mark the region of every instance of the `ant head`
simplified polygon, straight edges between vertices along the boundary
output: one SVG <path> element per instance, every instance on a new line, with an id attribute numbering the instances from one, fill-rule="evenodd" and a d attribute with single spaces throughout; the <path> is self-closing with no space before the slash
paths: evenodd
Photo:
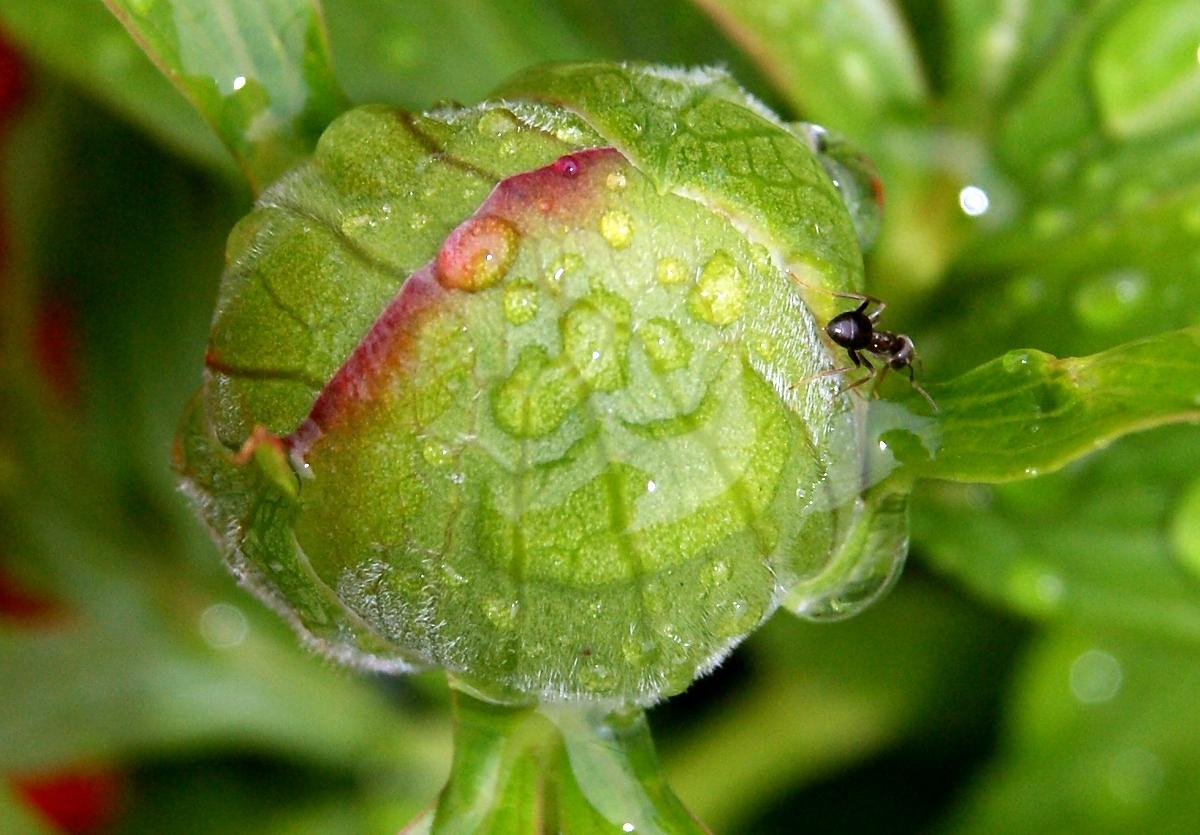
<path id="1" fill-rule="evenodd" d="M 869 345 L 873 329 L 873 325 L 868 317 L 860 311 L 856 310 L 840 314 L 832 319 L 826 327 L 826 332 L 830 339 L 840 346 L 849 349 L 856 349 L 865 347 Z"/>

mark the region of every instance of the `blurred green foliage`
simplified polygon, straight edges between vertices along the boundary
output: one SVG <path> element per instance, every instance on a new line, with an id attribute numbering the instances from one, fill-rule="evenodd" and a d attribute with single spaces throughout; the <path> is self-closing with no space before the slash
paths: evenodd
<path id="1" fill-rule="evenodd" d="M 25 58 L 25 90 L 0 109 L 0 720 L 0 832 L 48 832 L 16 780 L 87 766 L 121 775 L 121 810 L 107 825 L 113 832 L 392 832 L 432 798 L 450 766 L 445 686 L 431 676 L 389 681 L 352 676 L 303 655 L 284 626 L 236 588 L 184 507 L 167 466 L 175 421 L 198 378 L 226 232 L 249 205 L 249 191 L 205 125 L 96 0 L 7 0 L 0 10 L 0 32 Z M 1200 324 L 1200 3 L 1195 0 L 942 0 L 774 0 L 767 2 L 448 0 L 438 3 L 325 0 L 330 52 L 348 98 L 420 108 L 442 100 L 475 101 L 512 72 L 546 59 L 635 58 L 678 63 L 726 62 L 745 85 L 789 116 L 825 123 L 861 143 L 878 163 L 889 198 L 881 240 L 868 264 L 870 288 L 890 303 L 886 321 L 916 338 L 930 387 L 1018 348 L 1072 356 L 1124 350 L 1128 405 L 1195 398 L 1194 327 Z M 666 770 L 679 796 L 717 832 L 785 832 L 802 827 L 868 832 L 1194 832 L 1200 813 L 1200 433 L 1193 423 L 1130 437 L 1046 477 L 990 486 L 926 480 L 913 498 L 913 563 L 891 596 L 857 620 L 814 627 L 781 613 L 711 677 L 652 713 Z M 288 137 L 260 169 L 268 175 L 321 118 L 294 106 L 262 123 Z M 227 94 L 247 91 L 247 109 L 209 117 L 232 146 L 253 127 L 254 88 L 230 69 Z M 302 77 L 321 78 L 308 23 L 298 39 Z M 256 45 L 270 18 L 232 16 L 241 40 Z M 187 14 L 163 17 L 160 0 L 153 31 L 190 35 Z M 262 6 L 289 21 L 312 5 L 281 0 Z M 982 457 L 1015 439 L 975 435 Z M 155 2 L 111 3 L 140 19 Z M 251 5 L 220 0 L 194 7 L 242 12 Z M 1126 343 L 1158 336 L 1144 357 Z"/>

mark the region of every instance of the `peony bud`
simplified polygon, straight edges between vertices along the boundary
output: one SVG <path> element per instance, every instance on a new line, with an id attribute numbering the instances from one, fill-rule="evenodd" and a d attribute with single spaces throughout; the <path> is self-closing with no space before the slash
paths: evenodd
<path id="1" fill-rule="evenodd" d="M 838 393 L 843 359 L 823 337 L 822 326 L 863 280 L 853 219 L 805 130 L 784 124 L 717 71 L 679 72 L 644 66 L 568 65 L 534 70 L 482 105 L 414 115 L 381 106 L 350 110 L 327 128 L 312 159 L 269 189 L 231 235 L 202 388 L 185 418 L 178 451 L 181 470 L 236 574 L 320 650 L 344 662 L 395 671 L 436 664 L 485 697 L 507 700 L 586 698 L 647 704 L 679 691 L 716 664 L 782 602 L 813 616 L 837 613 L 877 593 L 903 554 L 903 525 L 882 547 L 862 500 L 864 399 Z"/>

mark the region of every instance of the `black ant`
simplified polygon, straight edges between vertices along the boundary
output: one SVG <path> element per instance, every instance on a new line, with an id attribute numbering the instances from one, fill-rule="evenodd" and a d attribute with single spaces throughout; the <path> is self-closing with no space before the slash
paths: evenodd
<path id="1" fill-rule="evenodd" d="M 888 370 L 908 369 L 909 383 L 926 401 L 934 412 L 939 411 L 938 406 L 922 386 L 915 381 L 913 363 L 916 359 L 914 342 L 906 335 L 877 328 L 878 319 L 887 305 L 880 300 L 868 295 L 827 291 L 838 297 L 861 301 L 856 309 L 838 314 L 825 327 L 826 334 L 835 343 L 846 350 L 853 366 L 826 371 L 822 376 L 844 373 L 853 369 L 865 366 L 871 373 L 844 387 L 839 393 L 845 393 L 871 380 L 875 381 L 872 391 L 876 390 Z M 863 353 L 873 355 L 884 363 L 876 368 Z M 871 313 L 866 312 L 870 305 L 877 305 Z"/>

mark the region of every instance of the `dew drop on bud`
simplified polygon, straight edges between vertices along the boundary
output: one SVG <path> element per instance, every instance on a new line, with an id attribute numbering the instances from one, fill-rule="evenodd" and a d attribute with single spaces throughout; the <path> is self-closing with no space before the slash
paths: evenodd
<path id="1" fill-rule="evenodd" d="M 494 215 L 483 215 L 471 218 L 460 225 L 449 236 L 437 255 L 437 276 L 440 283 L 447 288 L 474 291 L 484 289 L 495 284 L 504 276 L 516 255 L 521 235 L 510 222 Z"/>

